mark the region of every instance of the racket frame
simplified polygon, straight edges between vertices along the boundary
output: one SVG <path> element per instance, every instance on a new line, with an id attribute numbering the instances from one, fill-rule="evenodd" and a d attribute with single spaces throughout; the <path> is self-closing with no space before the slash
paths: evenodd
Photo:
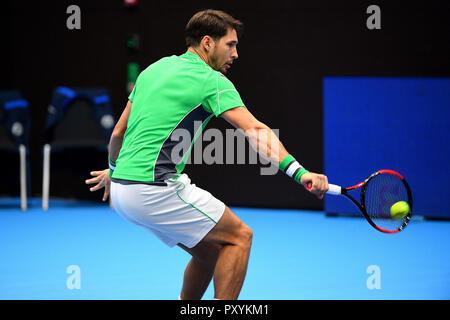
<path id="1" fill-rule="evenodd" d="M 387 169 L 383 169 L 376 172 L 371 175 L 366 179 L 362 182 L 350 187 L 344 188 L 341 187 L 340 194 L 348 198 L 354 204 L 358 207 L 365 218 L 369 223 L 373 227 L 377 230 L 384 233 L 397 233 L 405 228 L 409 222 L 411 218 L 412 206 L 412 196 L 410 188 L 408 184 L 402 175 L 395 171 Z M 365 205 L 365 197 L 366 189 L 370 182 L 374 178 L 380 174 L 390 174 L 398 177 L 402 182 L 407 192 L 408 199 L 408 203 L 410 207 L 410 211 L 405 217 L 403 222 L 401 226 L 394 230 L 390 230 L 382 228 L 375 224 L 367 212 Z M 358 189 L 361 188 L 360 203 L 353 197 L 347 192 L 349 191 Z"/>

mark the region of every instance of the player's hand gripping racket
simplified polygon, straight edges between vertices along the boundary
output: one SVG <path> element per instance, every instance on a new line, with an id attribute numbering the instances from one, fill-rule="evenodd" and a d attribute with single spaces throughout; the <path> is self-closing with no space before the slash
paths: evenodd
<path id="1" fill-rule="evenodd" d="M 345 188 L 337 185 L 329 184 L 329 188 L 327 194 L 344 196 L 351 200 L 360 210 L 368 222 L 372 226 L 377 230 L 386 233 L 396 233 L 404 229 L 410 220 L 412 208 L 412 197 L 410 188 L 403 176 L 392 170 L 379 170 L 362 182 L 353 186 Z M 397 203 L 407 207 L 406 211 L 399 216 L 392 213 Z M 349 194 L 349 191 L 360 191 L 360 203 L 353 197 Z M 307 184 L 307 189 L 311 189 L 311 185 Z"/>

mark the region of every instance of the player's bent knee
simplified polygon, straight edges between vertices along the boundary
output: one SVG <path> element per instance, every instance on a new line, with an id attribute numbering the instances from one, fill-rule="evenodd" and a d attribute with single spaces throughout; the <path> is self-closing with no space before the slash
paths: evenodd
<path id="1" fill-rule="evenodd" d="M 251 228 L 244 224 L 242 225 L 240 232 L 240 239 L 241 245 L 247 248 L 248 248 L 251 246 L 253 237 L 253 232 Z"/>
<path id="2" fill-rule="evenodd" d="M 244 223 L 227 207 L 222 217 L 219 221 L 217 225 L 212 229 L 204 239 L 205 241 L 218 243 L 224 245 L 236 245 L 241 247 L 247 249 L 251 246 L 253 235 L 253 231 Z"/>

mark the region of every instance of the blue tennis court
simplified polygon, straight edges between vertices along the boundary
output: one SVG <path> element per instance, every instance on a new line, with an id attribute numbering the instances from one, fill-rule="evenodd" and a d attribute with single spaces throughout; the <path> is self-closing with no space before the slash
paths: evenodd
<path id="1" fill-rule="evenodd" d="M 313 211 L 258 209 L 231 207 L 233 211 L 255 232 L 246 281 L 238 299 L 261 300 L 345 299 L 450 299 L 450 222 L 441 221 L 414 220 L 400 234 L 388 235 L 375 231 L 363 218 L 341 217 L 327 217 L 323 212 Z M 177 299 L 181 288 L 183 272 L 190 256 L 177 247 L 170 249 L 146 231 L 124 220 L 106 205 L 100 203 L 50 200 L 50 210 L 42 211 L 40 200 L 33 199 L 27 212 L 19 210 L 19 199 L 1 199 L 0 204 L 0 299 L 158 299 L 166 300 Z M 211 283 L 203 299 L 213 299 L 213 287 Z"/>

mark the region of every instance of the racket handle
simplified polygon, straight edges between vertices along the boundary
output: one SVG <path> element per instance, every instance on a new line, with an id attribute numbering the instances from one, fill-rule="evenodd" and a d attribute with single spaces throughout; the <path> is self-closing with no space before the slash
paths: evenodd
<path id="1" fill-rule="evenodd" d="M 329 184 L 329 191 L 328 189 L 327 194 L 336 195 L 341 195 L 342 193 L 342 187 L 337 185 L 331 184 Z"/>
<path id="2" fill-rule="evenodd" d="M 341 195 L 342 193 L 342 187 L 337 185 L 331 184 L 329 184 L 329 191 L 328 189 L 327 194 L 336 195 Z M 312 184 L 310 181 L 307 185 L 307 189 L 310 190 L 311 190 L 312 186 Z"/>

